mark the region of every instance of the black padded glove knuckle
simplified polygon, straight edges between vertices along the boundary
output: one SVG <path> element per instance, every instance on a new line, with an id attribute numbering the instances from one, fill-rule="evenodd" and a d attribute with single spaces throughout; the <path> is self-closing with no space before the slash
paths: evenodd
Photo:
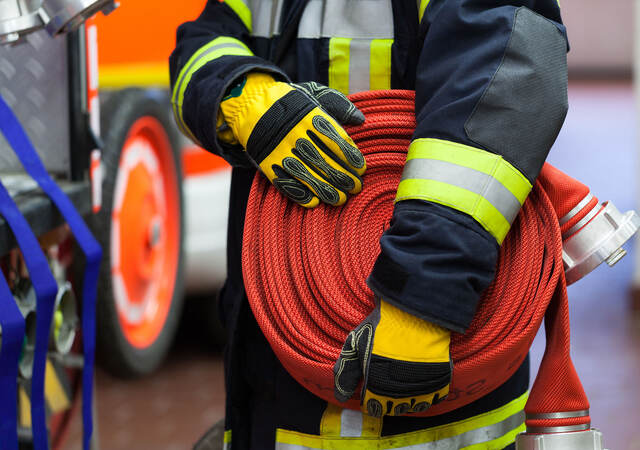
<path id="1" fill-rule="evenodd" d="M 338 203 L 340 199 L 338 191 L 330 185 L 319 180 L 314 176 L 309 171 L 300 160 L 292 157 L 286 157 L 283 161 L 283 167 L 285 171 L 295 178 L 307 184 L 313 189 L 320 200 L 331 205 Z"/>
<path id="2" fill-rule="evenodd" d="M 343 153 L 349 164 L 358 169 L 364 167 L 365 163 L 364 157 L 358 149 L 345 140 L 328 120 L 321 116 L 314 116 L 312 120 L 313 126 L 318 132 L 335 142 Z"/>

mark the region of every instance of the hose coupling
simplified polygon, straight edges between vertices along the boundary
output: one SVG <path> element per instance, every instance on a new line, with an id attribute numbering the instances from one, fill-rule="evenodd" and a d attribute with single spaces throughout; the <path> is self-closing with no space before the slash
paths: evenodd
<path id="1" fill-rule="evenodd" d="M 574 226 L 563 234 L 563 259 L 567 284 L 569 285 L 577 281 L 592 271 L 604 261 L 610 266 L 614 265 L 627 253 L 621 246 L 626 242 L 640 229 L 640 218 L 635 211 L 629 211 L 623 214 L 619 212 L 613 203 L 609 201 L 596 206 L 581 220 Z"/>
<path id="2" fill-rule="evenodd" d="M 79 322 L 77 303 L 75 295 L 69 282 L 64 282 L 59 288 L 56 298 L 49 348 L 53 351 L 63 355 L 68 354 L 72 348 Z"/>
<path id="3" fill-rule="evenodd" d="M 580 431 L 550 432 L 544 434 L 527 432 L 517 435 L 516 440 L 516 450 L 605 450 L 602 441 L 602 433 L 594 428 L 586 430 Z"/>

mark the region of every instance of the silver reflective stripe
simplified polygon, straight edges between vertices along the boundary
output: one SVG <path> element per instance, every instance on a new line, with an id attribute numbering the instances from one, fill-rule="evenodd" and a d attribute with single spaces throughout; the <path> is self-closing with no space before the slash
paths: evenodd
<path id="1" fill-rule="evenodd" d="M 489 175 L 471 168 L 440 160 L 416 158 L 406 162 L 403 172 L 402 179 L 418 179 L 433 180 L 462 188 L 477 194 L 485 199 L 498 210 L 509 223 L 513 223 L 521 207 L 517 198 L 499 181 Z"/>
<path id="2" fill-rule="evenodd" d="M 367 39 L 352 39 L 350 45 L 349 74 L 349 93 L 355 93 L 369 90 L 370 86 L 370 70 L 371 48 L 371 40 Z"/>
<path id="3" fill-rule="evenodd" d="M 572 218 L 579 212 L 595 197 L 589 192 L 572 210 L 560 219 L 559 218 L 559 223 L 561 226 L 568 222 Z"/>
<path id="4" fill-rule="evenodd" d="M 520 411 L 507 418 L 499 423 L 476 429 L 454 436 L 434 441 L 411 444 L 411 445 L 400 447 L 387 447 L 396 450 L 443 450 L 458 449 L 477 444 L 488 442 L 499 438 L 516 429 L 523 424 L 525 416 L 524 411 Z M 301 445 L 287 444 L 276 442 L 276 450 L 315 450 L 315 448 Z M 369 437 L 368 438 L 362 438 L 371 443 L 373 448 L 385 449 Z M 386 440 L 393 441 L 393 436 L 379 438 L 382 441 Z M 348 448 L 349 441 L 345 441 L 345 446 L 340 448 Z M 354 443 L 358 443 L 358 440 L 352 438 Z"/>
<path id="5" fill-rule="evenodd" d="M 356 410 L 352 410 L 344 408 L 341 413 L 341 426 L 340 433 L 341 437 L 362 437 L 363 420 L 362 412 Z"/>
<path id="6" fill-rule="evenodd" d="M 392 0 L 309 0 L 300 22 L 298 33 L 299 38 L 317 39 L 323 37 L 336 37 L 362 39 L 390 39 L 394 37 Z"/>
<path id="7" fill-rule="evenodd" d="M 298 37 L 300 38 L 319 39 L 322 35 L 322 19 L 324 15 L 325 0 L 309 0 L 301 18 L 298 31 Z"/>
<path id="8" fill-rule="evenodd" d="M 271 38 L 275 35 L 280 34 L 280 21 L 284 0 L 251 0 L 250 5 L 253 27 L 252 36 L 257 37 Z"/>

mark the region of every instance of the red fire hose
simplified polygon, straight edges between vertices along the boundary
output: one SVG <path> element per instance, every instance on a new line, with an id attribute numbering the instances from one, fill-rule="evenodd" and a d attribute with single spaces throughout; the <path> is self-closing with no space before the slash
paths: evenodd
<path id="1" fill-rule="evenodd" d="M 296 380 L 319 397 L 342 406 L 359 410 L 359 399 L 355 397 L 345 404 L 339 404 L 333 397 L 333 367 L 347 334 L 365 318 L 373 308 L 373 296 L 365 281 L 380 250 L 378 240 L 390 222 L 395 194 L 415 125 L 413 91 L 374 91 L 354 95 L 350 98 L 366 116 L 365 125 L 346 128 L 368 161 L 363 191 L 350 199 L 344 207 L 320 206 L 311 210 L 298 207 L 281 195 L 261 176 L 255 177 L 246 214 L 243 254 L 243 275 L 250 303 L 256 319 L 280 361 Z M 523 361 L 546 313 L 547 349 L 526 407 L 528 427 L 537 428 L 583 425 L 588 428 L 590 421 L 588 413 L 589 404 L 569 356 L 569 321 L 565 278 L 563 269 L 561 232 L 558 220 L 580 202 L 585 186 L 547 165 L 501 247 L 497 276 L 485 293 L 467 333 L 452 335 L 453 378 L 448 399 L 421 415 L 441 414 L 469 403 L 495 389 L 509 378 Z"/>

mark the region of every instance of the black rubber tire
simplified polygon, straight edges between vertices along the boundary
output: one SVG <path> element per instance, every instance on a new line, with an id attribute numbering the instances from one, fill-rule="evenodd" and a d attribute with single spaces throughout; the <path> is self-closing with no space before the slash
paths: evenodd
<path id="1" fill-rule="evenodd" d="M 171 345 L 179 324 L 184 298 L 184 202 L 182 190 L 182 171 L 177 134 L 170 112 L 168 99 L 160 93 L 141 89 L 126 89 L 110 95 L 101 107 L 101 127 L 104 146 L 102 153 L 103 181 L 102 190 L 102 208 L 92 219 L 94 233 L 104 249 L 98 288 L 97 317 L 97 360 L 101 366 L 113 375 L 123 378 L 133 378 L 149 374 L 156 370 L 164 359 Z M 164 326 L 157 338 L 150 346 L 140 349 L 131 345 L 124 334 L 119 321 L 112 287 L 110 246 L 111 228 L 111 218 L 116 178 L 121 152 L 130 127 L 139 117 L 152 116 L 160 121 L 168 135 L 172 146 L 175 165 L 177 170 L 179 193 L 180 226 L 179 249 L 176 279 L 171 306 Z"/>

